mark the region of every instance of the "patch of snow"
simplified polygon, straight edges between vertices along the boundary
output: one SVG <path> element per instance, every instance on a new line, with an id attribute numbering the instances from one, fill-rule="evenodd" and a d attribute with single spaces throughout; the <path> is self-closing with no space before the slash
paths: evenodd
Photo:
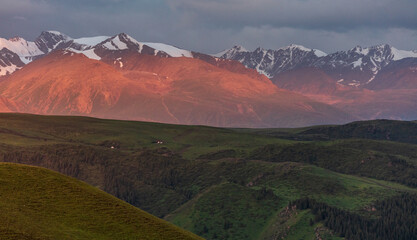
<path id="1" fill-rule="evenodd" d="M 374 80 L 376 76 L 377 75 L 374 75 L 365 83 L 368 84 Z"/>
<path id="2" fill-rule="evenodd" d="M 31 62 L 32 60 L 33 59 L 29 57 L 25 57 L 19 56 L 20 59 L 25 65 Z"/>
<path id="3" fill-rule="evenodd" d="M 339 83 L 340 83 L 344 81 L 344 79 L 341 79 L 336 82 Z"/>
<path id="4" fill-rule="evenodd" d="M 353 68 L 360 67 L 361 67 L 363 62 L 362 63 L 362 58 L 359 58 L 359 59 L 353 62 L 352 61 L 353 67 Z"/>
<path id="5" fill-rule="evenodd" d="M 21 57 L 28 56 L 34 56 L 43 54 L 43 53 L 37 46 L 34 42 L 29 42 L 22 38 L 16 38 L 11 40 L 3 39 L 5 38 L 0 38 L 0 49 L 5 48 L 15 53 Z"/>
<path id="6" fill-rule="evenodd" d="M 328 55 L 328 54 L 322 51 L 317 49 L 313 49 L 314 53 L 317 57 L 323 57 Z"/>
<path id="7" fill-rule="evenodd" d="M 392 61 L 393 60 L 395 61 L 400 60 L 406 58 L 417 58 L 417 52 L 413 51 L 411 51 L 399 50 L 393 47 L 392 46 L 391 50 L 393 57 Z"/>
<path id="8" fill-rule="evenodd" d="M 277 50 L 285 50 L 292 49 L 290 50 L 298 49 L 302 51 L 309 52 L 313 51 L 314 54 L 318 57 L 323 57 L 328 55 L 324 52 L 320 50 L 316 49 L 312 49 L 305 47 L 301 45 L 293 44 L 290 45 L 286 47 L 280 48 Z"/>
<path id="9" fill-rule="evenodd" d="M 371 70 L 374 72 L 378 71 L 379 67 L 378 66 L 375 62 L 373 58 L 370 58 L 371 62 L 373 65 L 374 66 Z"/>
<path id="10" fill-rule="evenodd" d="M 350 83 L 347 85 L 352 86 L 359 87 L 360 85 L 360 83 L 354 82 L 355 83 Z"/>
<path id="11" fill-rule="evenodd" d="M 249 51 L 242 46 L 235 46 L 230 49 L 223 50 L 223 51 L 216 54 L 212 54 L 211 56 L 220 58 L 224 56 L 227 60 L 228 59 L 235 55 L 236 53 L 249 52 Z"/>
<path id="12" fill-rule="evenodd" d="M 65 35 L 61 33 L 61 32 L 53 30 L 50 30 L 46 32 L 56 35 Z"/>
<path id="13" fill-rule="evenodd" d="M 259 65 L 260 66 L 259 64 L 256 68 L 257 72 L 260 74 L 262 74 L 269 78 L 273 77 L 271 76 L 266 72 L 263 70 L 259 69 Z"/>
<path id="14" fill-rule="evenodd" d="M 63 41 L 68 41 L 72 40 L 72 38 L 68 36 L 67 35 L 62 33 L 58 31 L 46 31 L 49 33 L 57 36 L 61 36 L 63 39 Z"/>
<path id="15" fill-rule="evenodd" d="M 368 55 L 369 51 L 369 48 L 363 48 L 360 46 L 358 46 L 352 49 L 352 50 L 359 54 L 364 55 Z"/>
<path id="16" fill-rule="evenodd" d="M 233 50 L 235 52 L 248 52 L 248 50 L 244 48 L 245 47 L 238 45 L 240 46 L 235 46 L 230 50 Z"/>
<path id="17" fill-rule="evenodd" d="M 133 43 L 137 45 L 141 45 L 143 44 L 137 41 L 137 40 L 130 36 L 126 34 L 127 35 L 125 35 L 128 40 Z"/>
<path id="18" fill-rule="evenodd" d="M 97 60 L 101 60 L 101 57 L 97 55 L 94 51 L 94 49 L 92 49 L 81 51 L 74 49 L 73 50 L 72 48 L 68 50 L 75 52 L 76 53 L 81 53 L 85 55 L 87 57 L 91 59 Z"/>
<path id="19" fill-rule="evenodd" d="M 15 65 L 10 65 L 12 66 L 1 67 L 0 65 L 0 76 L 6 76 L 4 75 L 10 74 L 14 72 L 19 69 L 21 69 Z"/>
<path id="20" fill-rule="evenodd" d="M 307 48 L 301 45 L 293 44 L 290 45 L 282 48 L 277 49 L 280 50 L 285 50 L 292 49 L 290 50 L 296 49 L 300 49 L 298 50 L 309 52 L 313 50 L 308 48 Z"/>
<path id="21" fill-rule="evenodd" d="M 110 50 L 123 50 L 128 49 L 127 45 L 123 42 L 121 41 L 119 36 L 117 36 L 112 39 L 104 44 L 103 46 Z"/>
<path id="22" fill-rule="evenodd" d="M 191 52 L 191 51 L 186 50 L 182 49 L 169 45 L 161 43 L 152 43 L 146 42 L 142 44 L 144 44 L 159 51 L 165 52 L 166 53 L 172 57 L 187 57 L 192 58 L 193 56 Z"/>
<path id="23" fill-rule="evenodd" d="M 83 45 L 94 46 L 108 39 L 110 37 L 106 36 L 97 36 L 95 37 L 87 37 L 75 39 L 73 39 L 74 43 L 80 44 Z"/>

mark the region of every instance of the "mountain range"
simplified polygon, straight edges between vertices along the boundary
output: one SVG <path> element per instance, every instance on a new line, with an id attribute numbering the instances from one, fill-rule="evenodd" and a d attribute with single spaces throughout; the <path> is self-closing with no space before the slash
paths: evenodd
<path id="1" fill-rule="evenodd" d="M 317 49 L 311 49 L 298 45 L 293 45 L 275 50 L 258 48 L 252 52 L 247 50 L 241 46 L 237 46 L 214 55 L 221 58 L 237 60 L 249 68 L 257 69 L 257 71 L 264 74 L 271 79 L 278 78 L 279 74 L 287 71 L 305 68 L 317 68 L 327 73 L 340 84 L 350 86 L 361 87 L 370 89 L 374 89 L 373 81 L 377 78 L 380 71 L 390 67 L 391 64 L 397 63 L 404 59 L 417 59 L 417 51 L 409 51 L 399 50 L 386 44 L 365 48 L 358 46 L 346 51 L 339 51 L 331 54 L 327 54 Z M 412 64 L 410 61 L 406 63 Z"/>
<path id="2" fill-rule="evenodd" d="M 168 123 L 207 125 L 227 127 L 293 127 L 318 124 L 345 123 L 353 120 L 381 118 L 402 119 L 417 119 L 417 52 L 399 50 L 386 44 L 368 48 L 356 47 L 350 50 L 327 54 L 319 50 L 293 45 L 275 50 L 257 49 L 251 52 L 239 46 L 211 55 L 182 49 L 165 44 L 140 42 L 125 33 L 109 36 L 100 36 L 75 39 L 56 31 L 45 31 L 33 42 L 17 37 L 10 39 L 0 39 L 0 112 L 23 112 L 39 114 L 70 115 L 83 115 L 106 118 L 163 122 Z"/>

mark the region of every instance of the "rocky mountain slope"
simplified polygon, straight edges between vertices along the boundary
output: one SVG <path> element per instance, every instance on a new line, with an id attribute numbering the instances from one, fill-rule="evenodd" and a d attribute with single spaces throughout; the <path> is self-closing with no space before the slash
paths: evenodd
<path id="1" fill-rule="evenodd" d="M 339 51 L 331 54 L 327 54 L 315 49 L 310 49 L 297 45 L 293 45 L 275 50 L 269 50 L 258 48 L 253 51 L 246 51 L 243 47 L 237 46 L 215 55 L 220 58 L 237 60 L 249 68 L 254 69 L 272 79 L 279 74 L 287 71 L 313 67 L 322 70 L 333 78 L 337 83 L 348 86 L 371 88 L 369 84 L 377 77 L 379 72 L 392 63 L 408 58 L 417 59 L 417 51 L 409 51 L 399 50 L 386 44 L 365 48 L 358 46 L 346 51 Z"/>
<path id="2" fill-rule="evenodd" d="M 54 52 L 31 63 L 0 82 L 0 95 L 21 106 L 18 110 L 22 112 L 45 114 L 83 115 L 109 118 L 164 122 L 168 123 L 244 127 L 300 126 L 310 124 L 346 122 L 354 118 L 336 108 L 314 101 L 299 94 L 280 89 L 264 76 L 258 75 L 252 77 L 243 73 L 236 73 L 195 58 L 172 58 L 143 54 L 133 51 L 107 50 L 103 52 L 101 62 L 69 50 L 54 51 Z M 115 57 L 120 60 L 114 62 Z"/>

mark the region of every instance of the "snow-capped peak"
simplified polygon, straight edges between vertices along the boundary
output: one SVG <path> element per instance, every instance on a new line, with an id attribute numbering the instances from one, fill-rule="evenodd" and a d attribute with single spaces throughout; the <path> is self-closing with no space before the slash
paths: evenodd
<path id="1" fill-rule="evenodd" d="M 324 52 L 320 50 L 316 49 L 312 49 L 305 47 L 301 45 L 293 44 L 288 45 L 290 46 L 283 47 L 278 49 L 278 51 L 281 50 L 285 50 L 283 51 L 289 50 L 293 51 L 294 50 L 298 50 L 306 52 L 311 52 L 312 50 L 314 54 L 318 57 L 323 57 L 328 55 Z"/>
<path id="2" fill-rule="evenodd" d="M 49 30 L 44 32 L 50 33 L 56 35 L 66 35 L 61 33 L 61 32 L 53 30 Z"/>
<path id="3" fill-rule="evenodd" d="M 13 38 L 8 40 L 3 38 L 0 38 L 0 49 L 5 48 L 15 53 L 21 57 L 32 56 L 43 54 L 43 52 L 38 48 L 34 42 L 30 42 L 25 40 L 25 39 L 18 37 Z"/>
<path id="4" fill-rule="evenodd" d="M 297 49 L 303 51 L 310 52 L 312 49 L 307 48 L 301 45 L 293 44 L 291 44 L 288 46 L 277 49 L 280 50 L 292 50 Z"/>
<path id="5" fill-rule="evenodd" d="M 61 43 L 64 43 L 69 41 L 73 39 L 70 37 L 57 31 L 43 31 L 39 37 L 35 40 L 35 43 L 40 50 L 44 53 L 48 53 L 53 50 L 57 48 Z"/>
<path id="6" fill-rule="evenodd" d="M 236 52 L 247 52 L 249 51 L 242 46 L 238 45 L 235 46 L 231 49 L 234 50 Z"/>
<path id="7" fill-rule="evenodd" d="M 224 50 L 216 54 L 213 54 L 212 56 L 220 58 L 220 57 L 228 59 L 232 58 L 235 55 L 239 53 L 241 53 L 250 52 L 243 47 L 244 46 L 237 45 L 229 49 Z"/>
<path id="8" fill-rule="evenodd" d="M 317 49 L 313 49 L 314 54 L 318 57 L 321 58 L 319 57 L 324 57 L 328 55 L 328 54 L 322 51 Z"/>
<path id="9" fill-rule="evenodd" d="M 75 39 L 73 39 L 73 42 L 81 45 L 92 46 L 94 46 L 108 39 L 110 37 L 106 36 L 97 36 L 95 37 L 86 37 Z"/>
<path id="10" fill-rule="evenodd" d="M 355 47 L 350 50 L 350 51 L 363 55 L 367 55 L 369 53 L 369 49 L 367 48 L 365 48 L 365 49 L 358 45 L 358 46 Z"/>
<path id="11" fill-rule="evenodd" d="M 58 31 L 50 30 L 48 31 L 43 31 L 40 36 L 41 37 L 47 35 L 51 36 L 56 39 L 60 39 L 64 41 L 68 41 L 73 39 L 67 35 L 60 32 Z"/>
<path id="12" fill-rule="evenodd" d="M 186 50 L 182 49 L 169 45 L 161 43 L 152 43 L 146 42 L 142 44 L 144 44 L 158 51 L 161 51 L 166 53 L 172 57 L 187 57 L 192 58 L 193 56 L 191 52 L 191 51 Z"/>
<path id="13" fill-rule="evenodd" d="M 416 51 L 412 51 L 400 50 L 387 44 L 381 44 L 379 45 L 373 46 L 366 48 L 362 48 L 361 46 L 357 46 L 348 51 L 350 52 L 354 52 L 360 55 L 367 56 L 369 56 L 376 59 L 373 60 L 376 60 L 381 59 L 379 60 L 395 61 L 410 57 L 415 58 L 417 58 L 417 53 Z"/>
<path id="14" fill-rule="evenodd" d="M 120 36 L 118 35 L 106 41 L 103 45 L 103 46 L 109 50 L 122 50 L 127 49 L 127 45 L 123 42 L 120 40 Z"/>
<path id="15" fill-rule="evenodd" d="M 393 47 L 392 46 L 391 50 L 393 57 L 392 61 L 393 60 L 395 61 L 400 60 L 406 58 L 417 58 L 417 51 L 413 51 L 399 50 Z"/>

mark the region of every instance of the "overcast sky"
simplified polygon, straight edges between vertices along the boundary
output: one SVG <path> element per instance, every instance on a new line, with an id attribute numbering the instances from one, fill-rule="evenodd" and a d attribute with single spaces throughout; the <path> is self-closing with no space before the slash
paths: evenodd
<path id="1" fill-rule="evenodd" d="M 368 46 L 384 43 L 406 50 L 417 49 L 417 0 L 0 0 L 0 37 L 7 38 L 15 36 L 21 36 L 28 40 L 33 40 L 44 30 L 58 30 L 74 38 L 85 36 L 110 35 L 125 32 L 140 41 L 163 42 L 187 49 L 209 53 L 215 53 L 235 45 L 241 45 L 250 50 L 259 47 L 275 49 L 294 43 L 329 52 L 349 49 L 357 45 Z"/>

